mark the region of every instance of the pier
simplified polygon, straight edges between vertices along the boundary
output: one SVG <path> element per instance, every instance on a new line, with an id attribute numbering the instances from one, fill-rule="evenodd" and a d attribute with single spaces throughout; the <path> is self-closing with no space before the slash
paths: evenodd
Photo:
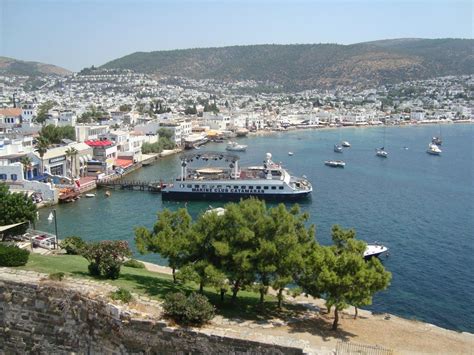
<path id="1" fill-rule="evenodd" d="M 103 187 L 113 189 L 130 190 L 143 191 L 147 191 L 157 193 L 161 192 L 162 188 L 165 185 L 159 181 L 152 182 L 140 181 L 136 181 L 117 179 L 105 179 L 103 180 L 97 180 L 97 187 Z"/>

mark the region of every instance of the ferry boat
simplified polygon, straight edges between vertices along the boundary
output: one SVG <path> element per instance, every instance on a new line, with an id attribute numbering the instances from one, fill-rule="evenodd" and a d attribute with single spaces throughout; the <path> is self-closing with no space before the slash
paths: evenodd
<path id="1" fill-rule="evenodd" d="M 231 151 L 246 151 L 247 147 L 247 145 L 243 145 L 236 143 L 238 142 L 229 141 L 226 147 L 226 150 Z"/>
<path id="2" fill-rule="evenodd" d="M 255 166 L 244 168 L 239 167 L 239 156 L 230 153 L 214 152 L 196 153 L 181 155 L 181 176 L 172 183 L 162 189 L 162 200 L 235 200 L 252 197 L 273 201 L 295 201 L 309 196 L 312 191 L 312 185 L 306 178 L 292 176 L 279 164 L 272 161 L 272 155 L 267 153 L 262 166 Z M 191 162 L 199 160 L 205 162 L 219 161 L 225 163 L 225 167 L 208 166 L 203 168 L 192 169 L 187 167 Z"/>

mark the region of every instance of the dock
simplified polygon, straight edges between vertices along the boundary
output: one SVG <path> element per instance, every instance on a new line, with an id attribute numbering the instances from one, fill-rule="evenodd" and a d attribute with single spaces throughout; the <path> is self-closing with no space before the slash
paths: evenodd
<path id="1" fill-rule="evenodd" d="M 151 182 L 143 181 L 136 181 L 117 179 L 105 179 L 97 181 L 97 187 L 103 187 L 111 189 L 131 190 L 142 191 L 147 191 L 157 193 L 161 192 L 163 186 L 164 186 L 162 182 L 158 181 Z"/>

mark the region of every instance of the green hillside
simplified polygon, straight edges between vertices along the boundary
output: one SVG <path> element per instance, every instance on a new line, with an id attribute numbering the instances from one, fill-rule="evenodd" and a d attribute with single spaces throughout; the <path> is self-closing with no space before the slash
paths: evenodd
<path id="1" fill-rule="evenodd" d="M 470 74 L 474 72 L 473 40 L 467 39 L 398 39 L 361 43 L 350 45 L 326 44 L 272 45 L 257 45 L 147 52 L 137 52 L 104 64 L 103 68 L 131 69 L 135 71 L 164 76 L 180 76 L 199 79 L 210 78 L 222 80 L 254 80 L 279 84 L 291 89 L 300 89 L 318 87 L 333 87 L 339 85 L 372 85 L 456 74 Z"/>

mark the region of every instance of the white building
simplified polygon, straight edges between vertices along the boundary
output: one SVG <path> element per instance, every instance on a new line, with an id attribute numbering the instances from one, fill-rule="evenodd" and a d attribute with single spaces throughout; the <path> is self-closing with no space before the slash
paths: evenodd
<path id="1" fill-rule="evenodd" d="M 109 131 L 109 127 L 106 125 L 76 125 L 75 127 L 76 141 L 80 142 L 84 142 L 88 140 L 95 140 L 99 138 L 99 137 L 106 136 Z"/>

